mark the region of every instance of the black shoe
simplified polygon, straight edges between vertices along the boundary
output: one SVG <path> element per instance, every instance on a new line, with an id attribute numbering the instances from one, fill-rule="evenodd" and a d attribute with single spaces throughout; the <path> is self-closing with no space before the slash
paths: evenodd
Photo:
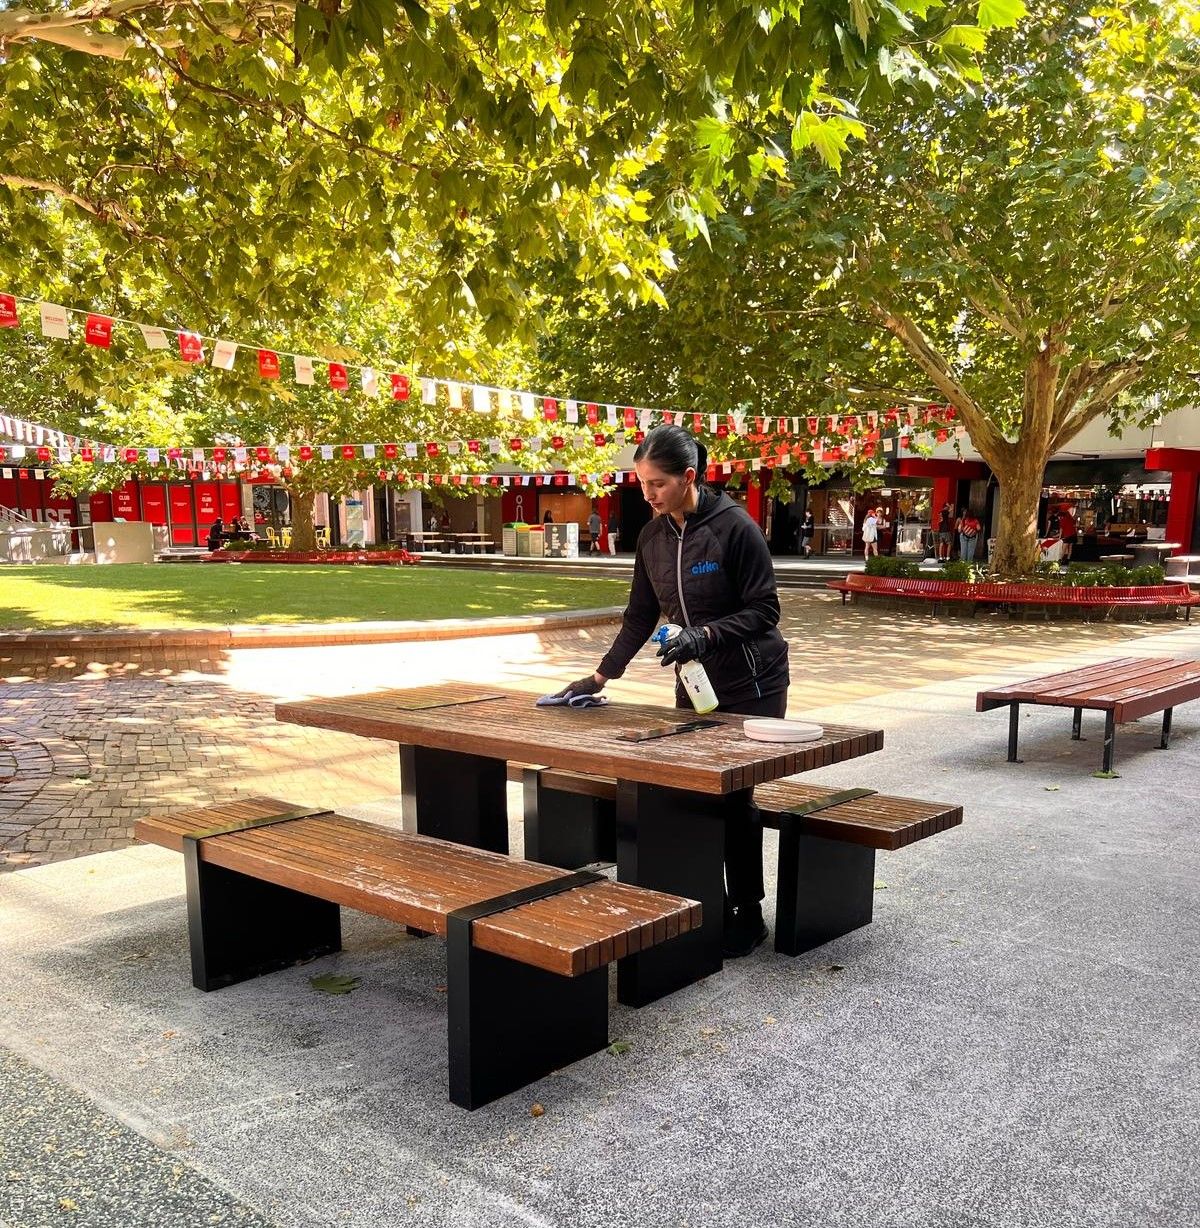
<path id="1" fill-rule="evenodd" d="M 760 905 L 752 905 L 733 910 L 732 919 L 727 919 L 723 941 L 723 954 L 726 959 L 740 958 L 748 955 L 766 940 L 769 931 L 762 918 Z"/>

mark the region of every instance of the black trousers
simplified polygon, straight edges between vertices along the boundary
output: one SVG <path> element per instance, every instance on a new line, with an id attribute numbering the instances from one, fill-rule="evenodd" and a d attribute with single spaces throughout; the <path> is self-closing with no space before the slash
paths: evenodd
<path id="1" fill-rule="evenodd" d="M 736 908 L 759 903 L 765 896 L 763 869 L 763 826 L 758 808 L 753 801 L 753 788 L 732 792 L 726 796 L 725 868 L 726 892 L 729 905 Z M 732 714 L 781 718 L 786 714 L 787 692 L 782 691 L 771 695 L 720 705 L 717 711 Z M 686 695 L 676 691 L 676 707 L 690 710 L 692 706 Z"/>

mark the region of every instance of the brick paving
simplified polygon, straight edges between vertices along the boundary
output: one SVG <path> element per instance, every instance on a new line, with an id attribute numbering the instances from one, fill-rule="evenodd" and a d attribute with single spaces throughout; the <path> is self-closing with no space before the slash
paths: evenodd
<path id="1" fill-rule="evenodd" d="M 132 824 L 141 814 L 260 793 L 314 805 L 351 805 L 397 793 L 396 749 L 388 744 L 280 724 L 273 719 L 276 699 L 464 679 L 547 692 L 594 668 L 615 629 L 604 626 L 455 641 L 232 650 L 219 654 L 159 651 L 135 660 L 26 662 L 0 682 L 0 871 L 125 846 L 131 841 Z M 1104 654 L 1110 646 L 1180 629 L 1180 654 L 1200 655 L 1200 631 L 1177 624 L 1013 623 L 1001 618 L 932 620 L 928 616 L 841 606 L 835 596 L 792 591 L 784 594 L 785 630 L 792 647 L 791 712 L 1079 653 Z M 654 658 L 647 653 L 611 691 L 617 698 L 670 703 L 670 689 Z"/>

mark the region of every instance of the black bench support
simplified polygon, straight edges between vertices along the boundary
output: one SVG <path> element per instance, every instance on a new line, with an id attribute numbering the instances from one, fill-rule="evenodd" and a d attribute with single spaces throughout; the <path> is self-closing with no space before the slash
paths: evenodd
<path id="1" fill-rule="evenodd" d="M 1082 740 L 1081 729 L 1083 708 L 1079 707 L 1073 708 L 1072 735 L 1072 740 Z"/>
<path id="2" fill-rule="evenodd" d="M 1105 727 L 1103 748 L 1102 771 L 1110 773 L 1113 769 L 1113 763 L 1115 751 L 1115 715 L 1112 709 L 1105 712 Z"/>
<path id="3" fill-rule="evenodd" d="M 872 922 L 876 854 L 873 848 L 800 832 L 798 824 L 781 815 L 775 939 L 775 951 L 791 956 L 799 955 Z"/>
<path id="4" fill-rule="evenodd" d="M 541 783 L 541 769 L 528 766 L 523 772 L 524 854 L 526 859 L 567 869 L 603 862 L 616 862 L 615 805 L 611 800 L 551 789 Z"/>
<path id="5" fill-rule="evenodd" d="M 449 1080 L 450 1101 L 466 1109 L 476 1109 L 608 1045 L 608 977 L 606 965 L 576 977 L 561 976 L 472 946 L 471 931 L 473 921 L 603 879 L 595 873 L 575 873 L 458 909 L 447 916 Z"/>
<path id="6" fill-rule="evenodd" d="M 1019 702 L 1010 703 L 1009 720 L 1008 753 L 1008 762 L 1013 763 L 1021 762 L 1017 755 L 1020 712 Z"/>
<path id="7" fill-rule="evenodd" d="M 341 950 L 340 910 L 336 904 L 290 889 L 265 882 L 200 859 L 201 842 L 218 836 L 329 812 L 305 809 L 185 835 L 183 845 L 187 898 L 188 927 L 193 985 L 208 992 Z"/>
<path id="8" fill-rule="evenodd" d="M 1169 707 L 1164 710 L 1159 748 L 1164 749 L 1168 749 L 1171 730 L 1173 711 L 1173 707 Z"/>

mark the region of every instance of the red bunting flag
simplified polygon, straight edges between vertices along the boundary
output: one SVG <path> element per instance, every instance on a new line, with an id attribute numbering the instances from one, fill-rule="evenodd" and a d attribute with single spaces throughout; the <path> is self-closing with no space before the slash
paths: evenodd
<path id="1" fill-rule="evenodd" d="M 558 403 L 556 399 L 548 397 L 543 399 L 543 410 L 545 421 L 555 421 L 558 416 Z"/>
<path id="2" fill-rule="evenodd" d="M 85 446 L 80 449 L 80 459 L 86 463 L 92 463 L 95 458 L 94 450 L 91 447 Z"/>
<path id="3" fill-rule="evenodd" d="M 255 456 L 257 461 L 261 464 L 265 464 L 269 462 L 270 458 L 270 451 L 268 447 L 264 446 L 260 446 L 255 449 Z"/>
<path id="4" fill-rule="evenodd" d="M 18 310 L 15 297 L 10 294 L 0 294 L 0 327 L 10 328 L 19 326 Z"/>
<path id="5" fill-rule="evenodd" d="M 633 428 L 636 424 L 636 415 L 634 409 L 630 407 L 627 407 L 622 410 L 623 422 L 626 428 Z"/>
<path id="6" fill-rule="evenodd" d="M 511 451 L 518 452 L 523 449 L 523 440 L 519 438 L 514 438 L 509 440 L 509 447 Z"/>
<path id="7" fill-rule="evenodd" d="M 134 447 L 124 448 L 123 455 L 123 459 L 128 463 L 132 463 L 138 461 L 139 452 L 137 448 Z"/>
<path id="8" fill-rule="evenodd" d="M 588 403 L 586 407 L 586 420 L 589 425 L 594 425 L 598 422 L 599 416 L 599 409 L 597 404 L 593 403 Z"/>
<path id="9" fill-rule="evenodd" d="M 407 375 L 396 373 L 390 375 L 393 399 L 403 401 L 409 398 L 411 390 L 411 384 L 410 379 Z"/>
<path id="10" fill-rule="evenodd" d="M 396 445 L 392 443 L 389 443 L 384 445 L 383 451 L 386 458 L 389 459 L 395 459 L 398 454 L 398 449 Z"/>
<path id="11" fill-rule="evenodd" d="M 593 440 L 596 447 L 603 447 L 606 443 L 606 435 L 599 433 L 594 435 Z"/>
<path id="12" fill-rule="evenodd" d="M 345 391 L 349 388 L 348 372 L 345 365 L 331 361 L 328 365 L 328 376 L 330 389 Z"/>
<path id="13" fill-rule="evenodd" d="M 565 445 L 565 441 L 563 437 L 555 435 L 551 440 L 551 446 L 556 450 L 561 450 Z"/>
<path id="14" fill-rule="evenodd" d="M 217 447 L 212 450 L 213 460 L 217 463 L 221 463 L 225 461 L 227 457 L 227 450 L 223 447 Z"/>
<path id="15" fill-rule="evenodd" d="M 303 463 L 311 460 L 313 456 L 313 448 L 309 445 L 300 445 L 298 452 L 299 458 Z"/>
<path id="16" fill-rule="evenodd" d="M 634 441 L 635 443 L 639 444 L 643 442 L 645 438 L 645 432 L 639 429 L 635 432 Z"/>
<path id="17" fill-rule="evenodd" d="M 728 437 L 729 433 L 729 427 L 725 424 L 719 424 L 716 433 L 717 438 L 724 439 Z"/>
<path id="18" fill-rule="evenodd" d="M 341 446 L 341 457 L 346 460 L 354 459 L 356 454 L 355 446 L 347 444 Z"/>
<path id="19" fill-rule="evenodd" d="M 473 454 L 478 454 L 480 447 L 480 441 L 473 439 L 467 442 L 468 451 Z"/>
<path id="20" fill-rule="evenodd" d="M 43 446 L 37 447 L 37 459 L 41 462 L 45 462 L 51 460 L 51 452 L 49 447 Z"/>
<path id="21" fill-rule="evenodd" d="M 257 354 L 258 369 L 261 377 L 267 379 L 279 379 L 281 373 L 279 355 L 270 349 L 258 349 Z"/>
<path id="22" fill-rule="evenodd" d="M 85 335 L 85 340 L 87 344 L 103 348 L 110 348 L 114 320 L 110 317 L 89 313 L 86 318 Z"/>
<path id="23" fill-rule="evenodd" d="M 183 331 L 178 334 L 178 341 L 181 360 L 188 363 L 200 363 L 203 359 L 203 344 L 201 336 L 191 332 Z"/>
<path id="24" fill-rule="evenodd" d="M 694 433 L 699 434 L 703 428 L 702 414 L 696 413 L 692 417 L 692 428 Z"/>
<path id="25" fill-rule="evenodd" d="M 435 458 L 438 457 L 440 449 L 438 443 L 434 442 L 428 442 L 425 447 L 426 455 L 431 458 Z"/>

